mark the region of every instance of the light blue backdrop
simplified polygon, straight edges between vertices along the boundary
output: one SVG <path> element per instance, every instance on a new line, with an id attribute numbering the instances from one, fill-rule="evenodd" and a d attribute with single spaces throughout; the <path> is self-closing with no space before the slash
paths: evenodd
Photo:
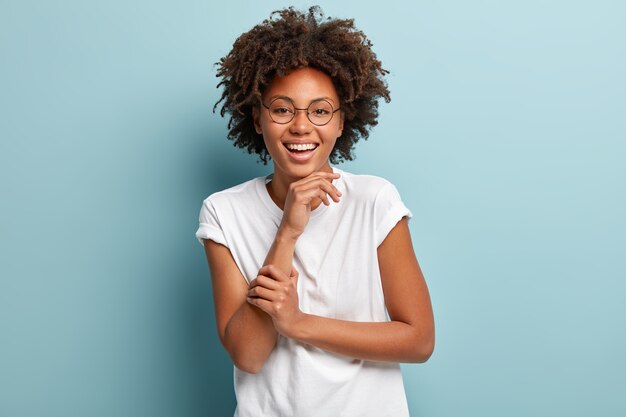
<path id="1" fill-rule="evenodd" d="M 437 324 L 437 349 L 428 363 L 403 367 L 413 417 L 626 416 L 626 331 L 626 42 L 626 7 L 622 1 L 521 1 L 320 2 L 328 16 L 353 17 L 374 43 L 375 50 L 388 70 L 393 102 L 383 106 L 380 122 L 369 141 L 358 145 L 356 161 L 341 166 L 347 170 L 384 176 L 395 183 L 415 216 L 411 222 L 415 249 L 430 287 Z M 269 171 L 226 141 L 226 122 L 210 111 L 218 96 L 213 63 L 226 53 L 238 35 L 286 4 L 282 2 L 136 1 L 1 1 L 0 6 L 0 416 L 101 417 L 230 416 L 234 406 L 231 366 L 217 339 L 208 271 L 203 251 L 194 237 L 201 201 L 210 193 Z"/>

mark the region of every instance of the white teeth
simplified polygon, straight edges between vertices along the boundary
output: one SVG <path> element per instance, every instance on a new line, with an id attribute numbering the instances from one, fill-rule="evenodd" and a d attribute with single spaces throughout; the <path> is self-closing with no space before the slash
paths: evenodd
<path id="1" fill-rule="evenodd" d="M 310 143 L 308 144 L 288 144 L 290 143 L 284 145 L 290 150 L 296 150 L 300 151 L 311 150 L 315 149 L 318 145 Z"/>

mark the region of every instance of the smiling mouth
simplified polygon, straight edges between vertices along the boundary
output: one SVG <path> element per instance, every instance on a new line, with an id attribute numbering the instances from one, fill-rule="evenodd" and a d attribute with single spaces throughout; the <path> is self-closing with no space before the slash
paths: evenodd
<path id="1" fill-rule="evenodd" d="M 314 150 L 319 146 L 318 144 L 310 143 L 303 144 L 285 143 L 284 145 L 290 152 L 295 153 L 304 153 L 309 152 Z"/>

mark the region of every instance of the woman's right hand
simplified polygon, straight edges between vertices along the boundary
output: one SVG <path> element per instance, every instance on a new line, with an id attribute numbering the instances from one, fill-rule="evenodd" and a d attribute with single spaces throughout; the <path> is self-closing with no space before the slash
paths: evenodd
<path id="1" fill-rule="evenodd" d="M 326 205 L 330 205 L 329 196 L 334 202 L 338 203 L 341 193 L 332 183 L 332 179 L 338 179 L 340 174 L 318 171 L 300 180 L 294 182 L 290 184 L 286 198 L 281 225 L 278 231 L 293 239 L 297 239 L 303 232 L 308 222 L 313 204 L 319 204 L 319 200 Z"/>

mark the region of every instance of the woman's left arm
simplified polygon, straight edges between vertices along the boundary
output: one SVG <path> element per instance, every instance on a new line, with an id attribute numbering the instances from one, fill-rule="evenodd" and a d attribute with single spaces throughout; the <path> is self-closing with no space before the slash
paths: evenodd
<path id="1" fill-rule="evenodd" d="M 432 354 L 434 347 L 434 319 L 428 289 L 413 250 L 407 219 L 403 218 L 396 225 L 378 248 L 378 257 L 386 307 L 391 321 L 385 322 L 359 322 L 340 320 L 307 314 L 300 311 L 294 288 L 294 279 L 275 272 L 272 277 L 282 287 L 286 288 L 285 292 L 275 288 L 270 293 L 260 285 L 251 285 L 249 302 L 266 311 L 272 318 L 277 331 L 285 336 L 320 348 L 324 350 L 355 358 L 367 360 L 399 362 L 425 362 Z"/>

